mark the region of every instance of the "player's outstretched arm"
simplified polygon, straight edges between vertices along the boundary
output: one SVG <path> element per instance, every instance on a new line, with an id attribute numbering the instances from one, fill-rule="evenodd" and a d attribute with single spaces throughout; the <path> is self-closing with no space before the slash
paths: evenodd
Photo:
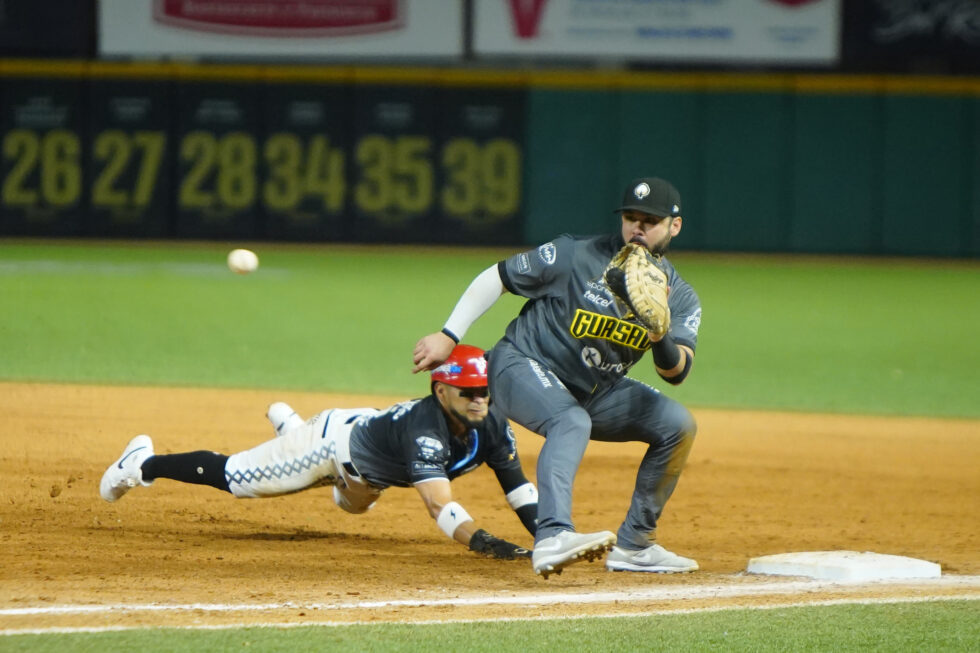
<path id="1" fill-rule="evenodd" d="M 447 358 L 455 345 L 459 343 L 471 325 L 490 308 L 505 291 L 497 266 L 495 263 L 478 275 L 463 293 L 441 331 L 427 335 L 418 341 L 413 352 L 413 373 L 435 368 Z"/>
<path id="2" fill-rule="evenodd" d="M 477 527 L 474 521 L 461 505 L 453 501 L 449 481 L 445 479 L 434 479 L 415 485 L 429 513 L 436 521 L 440 529 L 449 537 L 478 553 L 499 559 L 529 558 L 532 554 L 529 550 L 491 535 L 486 531 Z"/>

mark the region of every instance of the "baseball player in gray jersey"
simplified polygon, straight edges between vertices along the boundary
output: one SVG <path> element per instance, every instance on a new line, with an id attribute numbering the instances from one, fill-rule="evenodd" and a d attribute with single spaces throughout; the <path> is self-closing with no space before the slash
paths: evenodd
<path id="1" fill-rule="evenodd" d="M 501 412 L 489 402 L 485 351 L 468 345 L 458 345 L 431 374 L 431 394 L 424 398 L 396 404 L 384 411 L 370 408 L 323 411 L 305 422 L 287 405 L 279 401 L 271 405 L 267 416 L 277 431 L 277 437 L 254 448 L 229 456 L 209 451 L 154 456 L 152 439 L 144 434 L 132 439 L 118 460 L 108 467 L 100 482 L 100 495 L 107 501 L 116 501 L 136 485 L 150 486 L 158 477 L 215 487 L 239 498 L 273 497 L 331 484 L 335 503 L 347 512 L 358 514 L 368 511 L 389 486 L 415 487 L 433 519 L 445 535 L 476 552 L 500 559 L 530 558 L 529 550 L 496 537 L 477 527 L 471 516 L 452 496 L 450 481 L 486 463 L 494 472 L 508 502 L 532 536 L 536 533 L 537 491 L 523 473 L 511 427 Z"/>
<path id="2" fill-rule="evenodd" d="M 656 523 L 674 489 L 695 437 L 696 425 L 691 413 L 676 401 L 625 374 L 650 350 L 657 373 L 668 383 L 679 384 L 687 377 L 693 362 L 701 313 L 699 297 L 666 259 L 671 319 L 668 332 L 659 338 L 631 320 L 629 310 L 608 290 L 602 275 L 611 258 L 628 242 L 640 243 L 655 254 L 663 254 L 682 226 L 680 193 L 670 183 L 657 177 L 634 180 L 624 193 L 619 234 L 585 237 L 562 235 L 536 249 L 513 255 L 480 273 L 463 294 L 442 330 L 425 336 L 415 345 L 413 372 L 430 369 L 445 360 L 460 337 L 506 291 L 528 298 L 518 317 L 509 324 L 502 339 L 489 351 L 489 384 L 496 404 L 508 418 L 545 437 L 537 467 L 539 521 L 533 555 L 533 570 L 545 578 L 577 561 L 594 559 L 609 551 L 605 565 L 612 571 L 685 572 L 698 569 L 696 561 L 675 554 L 654 543 Z M 650 445 L 639 466 L 631 502 L 618 532 L 576 533 L 572 519 L 572 484 L 590 438 L 603 441 L 639 441 Z"/>

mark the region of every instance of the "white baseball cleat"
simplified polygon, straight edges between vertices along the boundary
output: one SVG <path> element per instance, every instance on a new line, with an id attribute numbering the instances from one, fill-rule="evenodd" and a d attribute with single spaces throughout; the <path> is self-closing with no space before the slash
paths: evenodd
<path id="1" fill-rule="evenodd" d="M 113 503 L 138 484 L 149 486 L 152 482 L 143 482 L 141 467 L 143 462 L 154 455 L 153 445 L 150 437 L 146 435 L 138 435 L 130 441 L 119 459 L 107 468 L 100 482 L 100 493 L 103 499 Z"/>
<path id="2" fill-rule="evenodd" d="M 678 573 L 695 571 L 699 569 L 698 563 L 694 560 L 677 555 L 656 544 L 654 544 L 644 549 L 638 550 L 630 550 L 614 546 L 607 557 L 606 568 L 611 571 L 630 571 L 664 573 Z"/>
<path id="3" fill-rule="evenodd" d="M 561 531 L 557 535 L 546 538 L 535 544 L 532 555 L 532 564 L 535 573 L 540 575 L 546 580 L 551 573 L 560 574 L 564 567 L 577 562 L 586 561 L 593 561 L 612 548 L 616 541 L 616 535 L 608 531 L 584 534 L 571 531 Z"/>
<path id="4" fill-rule="evenodd" d="M 275 402 L 269 406 L 266 416 L 275 428 L 277 437 L 292 429 L 304 424 L 305 422 L 289 405 L 283 402 Z"/>

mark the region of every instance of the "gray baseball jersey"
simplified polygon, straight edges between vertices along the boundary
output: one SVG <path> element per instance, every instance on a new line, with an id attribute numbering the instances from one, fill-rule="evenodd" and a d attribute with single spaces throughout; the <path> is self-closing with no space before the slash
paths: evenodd
<path id="1" fill-rule="evenodd" d="M 517 254 L 499 263 L 498 270 L 504 285 L 511 293 L 529 298 L 518 317 L 509 324 L 503 339 L 514 345 L 521 352 L 552 370 L 572 392 L 588 395 L 609 386 L 624 375 L 651 347 L 645 329 L 634 322 L 623 319 L 629 310 L 616 299 L 604 283 L 603 273 L 610 260 L 624 244 L 618 234 L 582 237 L 563 234 L 535 249 Z M 670 262 L 664 259 L 670 290 L 668 303 L 671 311 L 670 336 L 679 344 L 695 349 L 701 315 L 700 301 L 692 287 L 682 279 Z"/>
<path id="2" fill-rule="evenodd" d="M 506 492 L 528 481 L 521 468 L 513 432 L 506 418 L 492 404 L 485 422 L 478 428 L 470 430 L 465 441 L 450 434 L 446 416 L 434 395 L 396 404 L 384 412 L 360 419 L 349 434 L 351 459 L 360 474 L 377 487 L 399 486 L 407 487 L 421 481 L 443 478 L 450 480 L 475 469 L 483 463 L 494 469 Z"/>

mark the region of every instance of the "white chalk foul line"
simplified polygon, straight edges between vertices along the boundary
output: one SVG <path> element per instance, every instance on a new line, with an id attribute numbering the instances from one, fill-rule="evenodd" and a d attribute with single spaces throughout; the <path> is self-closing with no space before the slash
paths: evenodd
<path id="1" fill-rule="evenodd" d="M 578 615 L 537 615 L 533 616 L 432 620 L 422 620 L 398 623 L 402 625 L 420 626 L 456 624 L 599 619 L 636 618 L 707 613 L 741 610 L 768 610 L 849 605 L 882 605 L 964 600 L 980 600 L 980 595 L 951 596 L 947 595 L 926 595 L 914 597 L 899 597 L 835 599 L 821 599 L 760 605 L 714 606 L 695 608 L 670 609 Z M 234 630 L 244 628 L 273 628 L 282 629 L 332 627 L 383 626 L 392 624 L 375 621 L 315 621 L 299 623 L 295 622 L 255 622 L 244 624 L 204 624 L 177 626 L 155 626 L 54 627 L 48 628 L 0 629 L 0 636 L 95 633 L 143 630 L 150 628 L 173 630 Z"/>
<path id="2" fill-rule="evenodd" d="M 412 599 L 326 603 L 298 603 L 292 602 L 253 604 L 215 604 L 203 603 L 181 604 L 133 604 L 63 605 L 0 609 L 0 616 L 8 616 L 151 612 L 195 611 L 214 612 L 252 612 L 288 609 L 317 610 L 371 610 L 408 607 L 475 606 L 510 605 L 537 606 L 560 604 L 585 604 L 751 597 L 762 595 L 778 595 L 827 590 L 867 589 L 899 585 L 920 588 L 980 588 L 980 576 L 945 576 L 938 579 L 903 579 L 892 581 L 855 582 L 810 580 L 802 581 L 767 582 L 750 585 L 717 584 L 713 585 L 679 585 L 668 587 L 651 587 L 610 592 L 568 593 L 536 593 L 501 596 L 492 595 L 438 599 Z"/>

